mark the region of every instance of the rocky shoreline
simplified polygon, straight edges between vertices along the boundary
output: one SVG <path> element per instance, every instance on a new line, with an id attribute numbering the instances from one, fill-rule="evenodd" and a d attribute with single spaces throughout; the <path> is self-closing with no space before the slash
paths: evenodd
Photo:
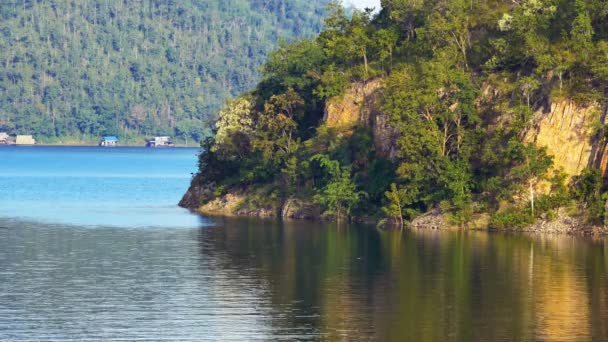
<path id="1" fill-rule="evenodd" d="M 200 214 L 210 216 L 237 217 L 251 217 L 317 221 L 334 221 L 333 217 L 323 214 L 319 206 L 304 199 L 296 198 L 289 198 L 285 201 L 259 206 L 254 206 L 247 202 L 247 194 L 245 190 L 229 192 L 221 195 L 215 194 L 215 188 L 213 184 L 202 186 L 192 185 L 188 190 L 179 203 L 180 206 Z M 438 208 L 414 219 L 407 225 L 409 229 L 452 230 L 500 231 L 524 233 L 563 234 L 573 235 L 590 236 L 608 235 L 608 229 L 601 227 L 595 227 L 585 224 L 581 217 L 576 217 L 569 215 L 563 210 L 558 210 L 556 217 L 550 220 L 546 219 L 540 220 L 534 224 L 523 229 L 497 230 L 490 228 L 490 215 L 484 214 L 477 215 L 470 221 L 463 225 L 454 225 L 449 222 L 447 215 Z M 356 223 L 377 224 L 379 220 L 369 217 L 358 217 L 353 219 Z"/>
<path id="2" fill-rule="evenodd" d="M 282 202 L 269 203 L 262 205 L 253 205 L 246 200 L 248 195 L 243 191 L 235 191 L 220 195 L 216 195 L 213 184 L 204 186 L 191 186 L 179 203 L 180 206 L 204 215 L 215 216 L 235 216 L 308 220 L 317 220 L 332 219 L 323 215 L 320 207 L 303 199 L 295 198 L 289 198 Z"/>

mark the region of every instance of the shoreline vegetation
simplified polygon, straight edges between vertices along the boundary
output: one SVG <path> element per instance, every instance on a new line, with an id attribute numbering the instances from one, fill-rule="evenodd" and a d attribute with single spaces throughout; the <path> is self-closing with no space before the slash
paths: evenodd
<path id="1" fill-rule="evenodd" d="M 566 208 L 559 208 L 555 217 L 540 219 L 528 226 L 517 228 L 497 228 L 490 226 L 490 215 L 483 213 L 476 215 L 469 221 L 459 225 L 452 223 L 449 214 L 438 209 L 432 210 L 416 217 L 410 221 L 400 225 L 395 222 L 388 222 L 382 217 L 362 216 L 350 217 L 348 223 L 354 223 L 365 224 L 385 229 L 453 230 L 461 230 L 501 232 L 560 234 L 586 236 L 608 236 L 608 230 L 604 227 L 586 224 L 582 215 L 570 215 Z M 262 219 L 285 220 L 300 220 L 316 222 L 335 222 L 337 217 L 324 214 L 321 207 L 309 201 L 296 198 L 289 198 L 278 206 L 267 205 L 263 207 L 251 207 L 251 196 L 240 194 L 228 194 L 217 197 L 210 194 L 211 188 L 203 189 L 191 186 L 178 205 L 198 214 L 211 217 L 253 217 Z M 201 199 L 204 204 L 200 204 Z"/>
<path id="2" fill-rule="evenodd" d="M 547 0 L 512 3 L 452 0 L 445 2 L 384 2 L 381 11 L 357 11 L 348 15 L 338 1 L 330 3 L 324 29 L 316 39 L 303 39 L 279 46 L 261 69 L 262 79 L 254 90 L 228 102 L 219 114 L 213 137 L 203 141 L 198 172 L 180 205 L 207 214 L 378 222 L 381 226 L 561 232 L 589 234 L 604 234 L 608 221 L 608 187 L 606 173 L 608 162 L 608 5 L 596 0 Z"/>

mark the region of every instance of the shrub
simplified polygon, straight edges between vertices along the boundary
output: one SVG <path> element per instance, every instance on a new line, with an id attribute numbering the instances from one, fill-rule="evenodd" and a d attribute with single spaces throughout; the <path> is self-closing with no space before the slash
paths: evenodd
<path id="1" fill-rule="evenodd" d="M 490 227 L 497 229 L 521 229 L 526 227 L 534 223 L 535 219 L 528 208 L 524 209 L 516 207 L 512 207 L 503 211 L 495 213 L 490 222 Z"/>

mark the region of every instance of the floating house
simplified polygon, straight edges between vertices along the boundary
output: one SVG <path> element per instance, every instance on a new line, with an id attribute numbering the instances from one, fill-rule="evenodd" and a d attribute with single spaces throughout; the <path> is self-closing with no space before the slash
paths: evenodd
<path id="1" fill-rule="evenodd" d="M 99 146 L 105 147 L 109 147 L 116 146 L 119 144 L 119 141 L 117 137 L 115 136 L 104 136 L 99 144 Z"/>
<path id="2" fill-rule="evenodd" d="M 32 135 L 17 135 L 16 138 L 15 144 L 18 145 L 34 145 L 37 143 L 36 142 Z"/>
<path id="3" fill-rule="evenodd" d="M 9 136 L 8 134 L 4 132 L 0 132 L 0 145 L 4 145 L 8 144 Z"/>
<path id="4" fill-rule="evenodd" d="M 151 140 L 147 141 L 146 146 L 149 147 L 173 147 L 174 145 L 171 141 L 170 137 L 168 136 L 158 136 Z"/>

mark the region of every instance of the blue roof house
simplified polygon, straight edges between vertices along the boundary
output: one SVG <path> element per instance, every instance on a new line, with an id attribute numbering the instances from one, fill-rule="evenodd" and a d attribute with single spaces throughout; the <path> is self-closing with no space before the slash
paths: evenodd
<path id="1" fill-rule="evenodd" d="M 105 147 L 116 146 L 118 145 L 119 141 L 119 139 L 115 136 L 104 136 L 99 144 L 99 146 Z"/>

